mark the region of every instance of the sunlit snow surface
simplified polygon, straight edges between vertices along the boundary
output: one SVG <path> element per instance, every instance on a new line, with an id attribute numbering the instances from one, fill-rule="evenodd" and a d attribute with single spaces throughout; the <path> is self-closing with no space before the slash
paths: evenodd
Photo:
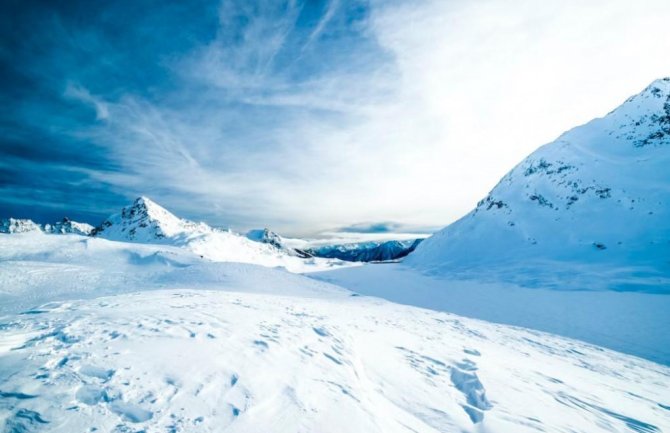
<path id="1" fill-rule="evenodd" d="M 3 431 L 101 432 L 413 432 L 618 432 L 656 433 L 670 430 L 670 369 L 651 362 L 541 332 L 488 323 L 354 295 L 344 289 L 283 271 L 247 264 L 209 262 L 186 250 L 169 246 L 123 243 L 75 236 L 9 235 L 0 237 L 0 303 L 3 308 L 0 329 L 0 420 Z"/>
<path id="2" fill-rule="evenodd" d="M 566 267 L 565 263 L 555 262 L 552 280 L 557 284 L 547 287 L 526 287 L 505 281 L 497 270 L 479 269 L 479 273 L 434 273 L 422 272 L 402 263 L 378 264 L 311 274 L 314 278 L 340 285 L 365 295 L 382 297 L 391 301 L 441 311 L 446 311 L 465 316 L 505 324 L 526 327 L 578 339 L 626 353 L 643 357 L 670 366 L 670 334 L 667 330 L 670 325 L 670 295 L 661 293 L 605 290 L 587 284 L 576 290 L 574 283 L 584 284 L 584 275 L 579 273 L 577 267 Z M 531 278 L 538 268 L 524 268 L 523 263 L 505 270 L 510 276 L 516 272 L 518 278 Z M 606 282 L 615 269 L 597 269 L 591 269 L 590 277 Z"/>

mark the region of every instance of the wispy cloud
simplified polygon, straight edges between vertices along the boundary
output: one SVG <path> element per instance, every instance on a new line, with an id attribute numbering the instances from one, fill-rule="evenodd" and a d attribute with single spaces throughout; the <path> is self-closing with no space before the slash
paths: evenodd
<path id="1" fill-rule="evenodd" d="M 64 92 L 64 96 L 78 101 L 91 106 L 95 111 L 97 120 L 106 120 L 109 116 L 109 110 L 107 104 L 99 98 L 92 95 L 88 90 L 81 86 L 70 82 L 68 83 Z"/>
<path id="2" fill-rule="evenodd" d="M 76 176 L 87 191 L 110 191 L 104 203 L 144 193 L 189 217 L 244 229 L 262 225 L 293 233 L 308 233 L 364 221 L 398 221 L 405 225 L 440 226 L 464 214 L 519 159 L 568 128 L 604 113 L 669 69 L 664 26 L 670 19 L 670 5 L 661 0 L 649 0 L 644 7 L 621 0 L 588 2 L 550 0 L 541 4 L 522 1 L 449 1 L 393 2 L 201 1 L 188 8 L 157 6 L 151 16 L 108 6 L 82 6 L 83 10 L 57 10 L 35 38 L 58 35 L 50 52 L 42 58 L 27 55 L 40 45 L 20 43 L 13 53 L 23 64 L 11 66 L 26 83 L 41 83 L 39 93 L 27 92 L 22 107 L 4 120 L 5 137 L 23 132 L 25 170 L 39 171 L 38 151 L 30 137 L 45 136 L 73 149 L 62 162 L 78 169 Z M 96 158 L 80 163 L 74 156 L 84 145 Z M 77 14 L 84 14 L 92 23 L 83 25 Z M 65 188 L 56 175 L 53 189 Z M 86 207 L 73 198 L 69 206 Z M 13 145 L 5 141 L 3 154 Z M 54 191 L 53 200 L 64 199 Z"/>

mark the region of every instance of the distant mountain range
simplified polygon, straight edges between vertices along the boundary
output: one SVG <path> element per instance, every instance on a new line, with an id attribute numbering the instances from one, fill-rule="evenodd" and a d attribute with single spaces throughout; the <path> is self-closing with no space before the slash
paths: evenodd
<path id="1" fill-rule="evenodd" d="M 55 224 L 40 225 L 30 220 L 12 218 L 0 221 L 0 233 L 22 233 L 36 231 L 52 234 L 75 234 L 98 237 L 116 241 L 146 243 L 155 243 L 185 246 L 204 257 L 220 261 L 236 261 L 258 263 L 272 266 L 285 264 L 287 260 L 295 265 L 300 263 L 299 259 L 324 258 L 355 262 L 385 261 L 398 259 L 405 256 L 414 249 L 420 240 L 401 240 L 356 242 L 312 245 L 304 241 L 305 247 L 294 245 L 278 234 L 268 229 L 251 230 L 244 236 L 231 231 L 214 228 L 202 222 L 193 222 L 176 216 L 147 197 L 139 197 L 129 206 L 125 207 L 118 213 L 111 215 L 96 227 L 83 223 L 74 222 L 66 218 Z"/>
<path id="2" fill-rule="evenodd" d="M 67 220 L 41 226 L 29 220 L 2 220 L 0 232 L 15 233 L 39 230 L 48 233 L 74 233 L 121 241 L 170 244 L 184 246 L 206 258 L 278 265 L 320 257 L 350 261 L 379 261 L 398 260 L 416 249 L 405 262 L 413 267 L 434 272 L 488 274 L 532 285 L 563 284 L 586 269 L 619 270 L 590 280 L 588 284 L 626 289 L 670 283 L 670 123 L 670 77 L 656 81 L 605 116 L 566 132 L 553 142 L 541 147 L 512 169 L 470 213 L 423 242 L 417 239 L 312 245 L 308 242 L 291 243 L 269 229 L 253 230 L 245 236 L 179 218 L 144 196 L 95 227 Z"/>
<path id="3" fill-rule="evenodd" d="M 67 234 L 67 233 L 83 235 L 89 235 L 93 232 L 94 227 L 88 224 L 72 221 L 68 218 L 64 218 L 60 221 L 53 224 L 48 224 L 40 225 L 28 219 L 19 219 L 9 218 L 0 220 L 0 233 L 22 233 L 34 231 L 41 231 L 46 233 L 61 234 Z"/>

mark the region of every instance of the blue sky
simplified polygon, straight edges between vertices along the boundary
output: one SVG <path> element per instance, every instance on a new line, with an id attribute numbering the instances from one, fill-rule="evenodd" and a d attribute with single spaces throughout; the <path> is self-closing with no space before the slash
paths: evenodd
<path id="1" fill-rule="evenodd" d="M 26 217 L 45 222 L 66 216 L 95 223 L 140 195 L 147 195 L 179 215 L 237 229 L 266 226 L 291 234 L 307 234 L 340 227 L 391 227 L 395 230 L 443 226 L 464 214 L 522 157 L 568 128 L 605 113 L 656 78 L 670 74 L 666 31 L 670 8 L 666 1 L 546 1 L 388 1 L 196 1 L 173 3 L 155 1 L 82 2 L 9 1 L 1 18 L 0 83 L 3 109 L 0 115 L 0 217 Z"/>

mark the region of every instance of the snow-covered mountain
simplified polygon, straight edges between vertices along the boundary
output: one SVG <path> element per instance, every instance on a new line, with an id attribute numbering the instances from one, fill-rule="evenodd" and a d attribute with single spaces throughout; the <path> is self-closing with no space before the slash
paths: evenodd
<path id="1" fill-rule="evenodd" d="M 258 242 L 269 244 L 274 246 L 278 248 L 285 248 L 282 238 L 280 235 L 266 228 L 262 229 L 258 229 L 250 230 L 246 235 L 248 239 Z"/>
<path id="2" fill-rule="evenodd" d="M 124 208 L 119 213 L 112 215 L 93 231 L 92 236 L 118 241 L 170 245 L 184 248 L 208 260 L 219 262 L 229 262 L 252 263 L 270 267 L 281 266 L 295 272 L 316 271 L 344 265 L 342 262 L 308 257 L 284 247 L 278 242 L 270 242 L 270 231 L 266 233 L 267 242 L 261 239 L 255 241 L 232 231 L 213 228 L 203 222 L 194 222 L 180 218 L 146 197 L 139 197 L 131 205 Z"/>
<path id="3" fill-rule="evenodd" d="M 13 432 L 314 432 L 331 433 L 364 432 L 488 432 L 515 433 L 548 432 L 659 433 L 670 430 L 670 368 L 573 340 L 531 330 L 479 321 L 356 295 L 344 289 L 284 271 L 246 264 L 209 262 L 183 248 L 168 245 L 114 242 L 96 237 L 72 236 L 45 236 L 36 232 L 0 237 L 0 431 Z"/>
<path id="4" fill-rule="evenodd" d="M 335 241 L 329 244 L 328 239 L 309 240 L 303 239 L 287 239 L 266 228 L 249 231 L 246 236 L 251 240 L 272 245 L 290 255 L 294 255 L 305 258 L 310 257 L 317 257 L 331 259 L 337 259 L 350 262 L 370 262 L 395 260 L 404 257 L 414 250 L 423 239 L 379 240 L 372 240 L 356 242 L 349 242 Z"/>
<path id="5" fill-rule="evenodd" d="M 47 233 L 60 234 L 75 234 L 88 236 L 93 232 L 94 228 L 92 225 L 86 223 L 82 223 L 70 220 L 69 218 L 65 217 L 60 221 L 56 223 L 52 224 L 47 224 L 43 226 L 43 231 Z"/>
<path id="6" fill-rule="evenodd" d="M 73 221 L 66 217 L 57 223 L 41 225 L 34 222 L 28 219 L 16 219 L 12 218 L 0 220 L 0 233 L 12 234 L 17 233 L 22 233 L 36 231 L 40 231 L 51 234 L 69 234 L 90 235 L 95 228 L 88 224 Z"/>
<path id="7" fill-rule="evenodd" d="M 171 243 L 196 235 L 211 233 L 214 229 L 203 223 L 198 223 L 183 219 L 177 217 L 147 197 L 139 197 L 129 206 L 123 208 L 119 213 L 111 215 L 96 228 L 92 235 L 112 240 L 148 243 L 156 243 L 160 242 Z"/>
<path id="8" fill-rule="evenodd" d="M 576 274 L 587 273 L 583 266 L 609 273 L 589 280 L 588 285 L 625 290 L 655 290 L 659 287 L 670 287 L 670 152 L 670 78 L 656 80 L 639 94 L 630 98 L 609 114 L 566 132 L 555 141 L 540 148 L 511 170 L 473 211 L 425 241 L 405 262 L 421 269 L 470 269 L 480 273 L 490 272 L 492 265 L 499 269 L 507 268 L 509 278 L 520 278 L 516 266 L 534 268 L 525 282 L 546 282 L 545 275 L 563 273 L 557 284 L 566 284 Z"/>
<path id="9" fill-rule="evenodd" d="M 22 233 L 42 230 L 41 226 L 29 219 L 21 219 L 9 218 L 0 220 L 0 233 L 12 234 L 15 233 Z"/>
<path id="10" fill-rule="evenodd" d="M 246 235 L 247 238 L 253 241 L 271 245 L 284 252 L 290 255 L 305 258 L 313 257 L 313 254 L 311 254 L 307 251 L 298 247 L 289 246 L 284 238 L 275 232 L 272 231 L 267 228 L 259 229 L 250 230 Z"/>
<path id="11" fill-rule="evenodd" d="M 310 254 L 317 257 L 330 258 L 336 258 L 342 260 L 356 262 L 373 262 L 397 260 L 406 256 L 416 249 L 416 248 L 423 239 L 410 239 L 408 240 L 372 241 L 318 246 L 305 250 Z"/>

